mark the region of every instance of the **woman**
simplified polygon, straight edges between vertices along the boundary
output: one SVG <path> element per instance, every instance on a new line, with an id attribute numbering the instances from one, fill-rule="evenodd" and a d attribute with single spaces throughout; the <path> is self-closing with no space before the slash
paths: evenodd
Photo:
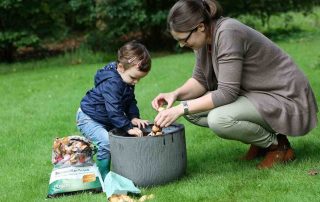
<path id="1" fill-rule="evenodd" d="M 180 87 L 170 93 L 160 93 L 152 102 L 153 108 L 157 109 L 165 103 L 167 104 L 167 109 L 160 112 L 155 119 L 155 124 L 161 127 L 165 127 L 169 125 L 182 115 L 195 124 L 208 127 L 216 134 L 224 139 L 237 140 L 251 145 L 244 159 L 250 160 L 264 155 L 263 161 L 256 166 L 261 169 L 272 167 L 275 163 L 286 162 L 294 160 L 294 152 L 288 140 L 286 135 L 295 136 L 305 135 L 316 126 L 318 108 L 313 92 L 307 79 L 290 57 L 275 44 L 260 33 L 234 19 L 221 17 L 222 9 L 215 0 L 180 0 L 170 10 L 167 21 L 170 32 L 174 39 L 178 41 L 181 47 L 189 47 L 196 52 L 196 62 L 192 77 Z M 175 100 L 182 101 L 179 105 L 172 107 Z"/>

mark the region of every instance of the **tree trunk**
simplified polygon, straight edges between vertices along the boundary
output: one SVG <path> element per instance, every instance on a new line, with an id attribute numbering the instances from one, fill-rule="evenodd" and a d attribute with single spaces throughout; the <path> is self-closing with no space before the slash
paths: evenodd
<path id="1" fill-rule="evenodd" d="M 14 60 L 14 54 L 16 50 L 16 47 L 11 43 L 8 44 L 4 46 L 6 47 L 4 49 L 0 51 L 0 59 L 3 60 L 4 60 L 4 62 L 12 63 Z"/>

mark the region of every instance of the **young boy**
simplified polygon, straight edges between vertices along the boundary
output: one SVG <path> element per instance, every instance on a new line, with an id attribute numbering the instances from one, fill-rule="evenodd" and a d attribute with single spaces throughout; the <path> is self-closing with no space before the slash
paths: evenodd
<path id="1" fill-rule="evenodd" d="M 84 136 L 98 145 L 97 158 L 97 164 L 103 180 L 110 169 L 110 148 L 108 131 L 114 128 L 118 128 L 128 132 L 129 135 L 142 136 L 143 134 L 140 128 L 144 128 L 148 124 L 148 120 L 143 120 L 139 118 L 139 111 L 134 93 L 134 88 L 141 78 L 145 77 L 151 69 L 151 59 L 146 47 L 137 42 L 132 41 L 125 44 L 118 51 L 118 55 L 117 62 L 112 62 L 108 64 L 103 68 L 98 70 L 95 76 L 94 83 L 94 87 L 88 91 L 81 101 L 76 117 L 77 121 L 77 127 Z"/>

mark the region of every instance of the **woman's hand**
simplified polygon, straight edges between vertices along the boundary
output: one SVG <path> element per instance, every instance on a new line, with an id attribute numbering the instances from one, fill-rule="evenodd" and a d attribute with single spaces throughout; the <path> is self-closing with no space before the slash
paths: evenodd
<path id="1" fill-rule="evenodd" d="M 131 121 L 131 123 L 139 128 L 145 128 L 149 123 L 149 121 L 148 120 L 144 120 L 137 118 L 133 118 Z"/>
<path id="2" fill-rule="evenodd" d="M 177 96 L 175 92 L 171 92 L 169 93 L 160 93 L 157 97 L 153 99 L 152 103 L 152 107 L 156 110 L 158 110 L 158 108 L 166 104 L 167 104 L 167 108 L 170 108 L 176 100 L 177 98 Z"/>
<path id="3" fill-rule="evenodd" d="M 175 121 L 182 115 L 184 114 L 184 111 L 182 106 L 181 104 L 174 107 L 166 109 L 158 113 L 158 115 L 156 116 L 154 121 L 155 125 L 159 126 L 160 128 L 167 127 Z"/>
<path id="4" fill-rule="evenodd" d="M 127 131 L 128 133 L 129 134 L 135 136 L 142 137 L 143 135 L 143 133 L 139 128 L 135 127 Z"/>

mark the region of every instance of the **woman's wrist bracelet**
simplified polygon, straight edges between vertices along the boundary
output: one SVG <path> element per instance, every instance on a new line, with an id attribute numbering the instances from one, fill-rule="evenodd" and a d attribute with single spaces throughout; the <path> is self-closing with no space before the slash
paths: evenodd
<path id="1" fill-rule="evenodd" d="M 184 113 L 184 115 L 188 115 L 189 113 L 189 107 L 187 101 L 182 101 L 181 103 L 183 107 Z"/>

